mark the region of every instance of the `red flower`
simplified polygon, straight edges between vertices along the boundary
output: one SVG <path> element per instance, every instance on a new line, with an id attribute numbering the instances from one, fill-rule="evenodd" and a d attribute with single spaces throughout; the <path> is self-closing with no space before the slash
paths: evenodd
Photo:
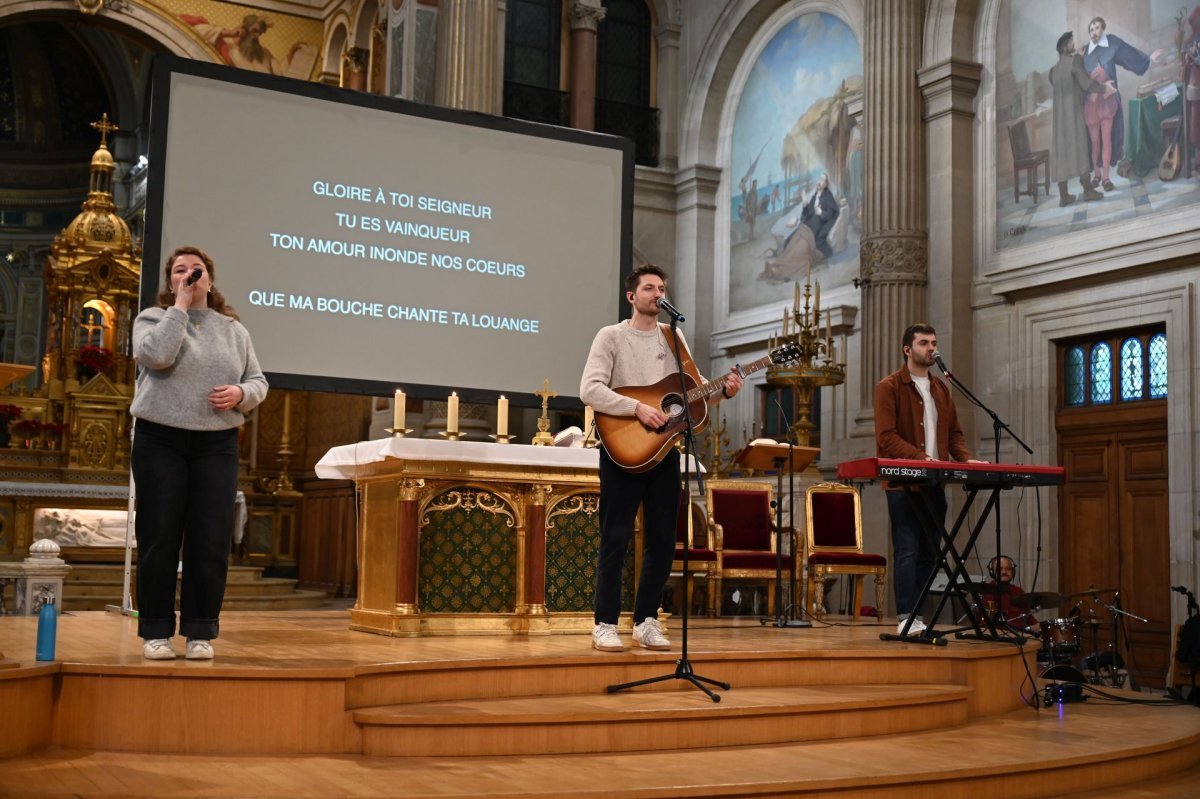
<path id="1" fill-rule="evenodd" d="M 98 372 L 104 372 L 112 366 L 114 361 L 113 354 L 108 348 L 95 346 L 85 346 L 76 351 L 74 361 L 77 366 L 85 367 Z"/>
<path id="2" fill-rule="evenodd" d="M 5 424 L 14 419 L 20 418 L 23 414 L 23 407 L 10 404 L 0 404 L 0 420 Z"/>

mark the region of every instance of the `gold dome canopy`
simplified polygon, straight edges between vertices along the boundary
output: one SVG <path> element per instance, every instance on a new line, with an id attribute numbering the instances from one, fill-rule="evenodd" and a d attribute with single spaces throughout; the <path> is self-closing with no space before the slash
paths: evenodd
<path id="1" fill-rule="evenodd" d="M 91 124 L 101 133 L 101 143 L 91 159 L 89 191 L 80 213 L 55 239 L 51 247 L 52 259 L 60 263 L 72 263 L 101 251 L 130 252 L 135 250 L 129 225 L 117 212 L 112 190 L 115 162 L 106 145 L 107 134 L 117 130 L 104 113 L 100 122 Z"/>

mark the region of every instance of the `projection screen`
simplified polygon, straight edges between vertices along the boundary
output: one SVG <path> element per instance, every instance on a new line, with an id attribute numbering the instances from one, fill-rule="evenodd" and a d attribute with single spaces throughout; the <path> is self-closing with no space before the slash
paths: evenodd
<path id="1" fill-rule="evenodd" d="M 529 405 L 548 378 L 561 406 L 576 397 L 583 364 L 595 331 L 627 314 L 621 283 L 630 268 L 633 156 L 627 139 L 427 106 L 169 57 L 159 57 L 154 82 L 142 295 L 142 307 L 155 303 L 166 255 L 179 245 L 197 245 L 214 257 L 215 284 L 248 327 L 264 371 L 276 387 L 384 395 L 401 386 L 414 397 L 441 398 L 454 389 L 469 402 L 501 393 Z"/>

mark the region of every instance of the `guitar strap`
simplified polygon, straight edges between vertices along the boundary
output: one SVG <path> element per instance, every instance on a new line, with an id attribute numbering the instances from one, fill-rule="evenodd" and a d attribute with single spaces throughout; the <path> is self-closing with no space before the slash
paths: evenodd
<path id="1" fill-rule="evenodd" d="M 698 387 L 704 383 L 685 343 L 674 336 L 669 325 L 659 322 L 659 327 L 673 355 L 680 356 L 679 347 L 682 349 L 681 357 L 684 370 L 695 382 Z"/>

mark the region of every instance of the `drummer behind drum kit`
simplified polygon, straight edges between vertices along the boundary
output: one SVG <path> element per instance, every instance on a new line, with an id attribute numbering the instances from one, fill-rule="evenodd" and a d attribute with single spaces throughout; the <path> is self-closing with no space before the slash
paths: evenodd
<path id="1" fill-rule="evenodd" d="M 1116 602 L 1117 589 L 1090 589 L 1084 592 L 1068 595 L 1052 592 L 1029 592 L 1012 598 L 1013 607 L 1034 613 L 1043 608 L 1061 608 L 1075 602 L 1067 616 L 1040 621 L 1042 646 L 1037 657 L 1042 677 L 1060 681 L 1098 684 L 1119 688 L 1123 686 L 1127 673 L 1117 647 L 1116 629 L 1121 615 L 1141 621 L 1145 620 L 1120 608 Z M 1108 610 L 1114 633 L 1103 654 L 1098 651 L 1098 631 L 1101 625 L 1097 608 Z M 1086 639 L 1092 652 L 1085 657 L 1079 657 Z M 1113 604 L 1103 602 L 1099 595 L 1113 595 Z M 1084 635 L 1085 624 L 1088 635 Z"/>

